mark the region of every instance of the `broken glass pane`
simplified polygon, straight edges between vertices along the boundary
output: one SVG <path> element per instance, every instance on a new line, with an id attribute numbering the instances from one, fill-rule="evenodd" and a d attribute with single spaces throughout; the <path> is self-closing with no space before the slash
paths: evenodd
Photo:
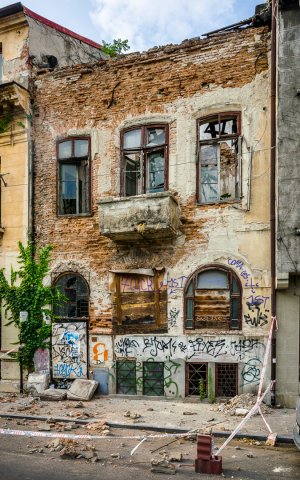
<path id="1" fill-rule="evenodd" d="M 164 151 L 155 151 L 147 155 L 147 193 L 164 191 L 165 164 L 164 157 Z"/>
<path id="2" fill-rule="evenodd" d="M 88 155 L 88 140 L 75 140 L 75 151 L 74 153 L 75 157 L 87 157 Z"/>
<path id="3" fill-rule="evenodd" d="M 220 122 L 220 134 L 221 136 L 226 135 L 234 135 L 238 133 L 238 119 L 236 115 L 221 115 Z"/>
<path id="4" fill-rule="evenodd" d="M 217 142 L 216 144 L 210 145 L 201 145 L 200 150 L 200 156 L 201 164 L 204 165 L 217 165 L 218 161 L 218 152 L 219 148 Z"/>
<path id="5" fill-rule="evenodd" d="M 208 203 L 215 202 L 219 200 L 219 195 L 218 174 L 218 170 L 217 166 L 211 165 L 207 165 L 209 166 L 201 167 L 201 201 L 204 203 Z"/>
<path id="6" fill-rule="evenodd" d="M 147 147 L 155 146 L 165 144 L 165 129 L 163 128 L 149 128 L 147 131 Z"/>
<path id="7" fill-rule="evenodd" d="M 71 158 L 72 156 L 72 141 L 64 141 L 66 142 L 59 143 L 58 146 L 58 158 L 61 159 Z"/>
<path id="8" fill-rule="evenodd" d="M 223 200 L 229 199 L 234 200 L 237 194 L 237 172 L 238 168 L 237 153 L 237 140 L 227 140 L 219 143 L 220 147 L 220 199 Z"/>
<path id="9" fill-rule="evenodd" d="M 142 192 L 140 191 L 141 175 L 141 159 L 139 153 L 133 153 L 125 155 L 125 196 L 130 196 L 137 195 Z"/>
<path id="10" fill-rule="evenodd" d="M 124 149 L 126 149 L 137 148 L 141 146 L 141 128 L 133 130 L 131 130 L 124 133 Z"/>
<path id="11" fill-rule="evenodd" d="M 209 140 L 215 138 L 219 135 L 219 123 L 217 115 L 216 117 L 212 117 L 209 121 L 205 121 L 202 123 L 200 123 L 200 133 L 199 131 L 200 140 Z"/>

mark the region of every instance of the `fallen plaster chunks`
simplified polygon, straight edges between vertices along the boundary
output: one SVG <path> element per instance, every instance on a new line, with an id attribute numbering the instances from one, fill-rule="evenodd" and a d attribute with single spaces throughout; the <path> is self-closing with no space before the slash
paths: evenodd
<path id="1" fill-rule="evenodd" d="M 136 419 L 141 418 L 141 415 L 135 412 L 127 411 L 124 415 L 124 417 L 127 417 L 132 419 Z"/>
<path id="2" fill-rule="evenodd" d="M 160 473 L 165 474 L 172 475 L 176 474 L 176 468 L 174 464 L 170 463 L 166 460 L 158 460 L 152 459 L 151 464 L 152 465 L 151 470 L 152 473 Z"/>
<path id="3" fill-rule="evenodd" d="M 70 400 L 74 400 L 87 401 L 91 400 L 98 386 L 98 382 L 94 380 L 79 379 L 75 379 L 70 388 L 67 392 L 67 398 Z"/>
<path id="4" fill-rule="evenodd" d="M 40 391 L 39 396 L 41 400 L 48 401 L 61 401 L 65 399 L 66 397 L 66 390 L 58 389 L 48 389 L 41 392 Z"/>

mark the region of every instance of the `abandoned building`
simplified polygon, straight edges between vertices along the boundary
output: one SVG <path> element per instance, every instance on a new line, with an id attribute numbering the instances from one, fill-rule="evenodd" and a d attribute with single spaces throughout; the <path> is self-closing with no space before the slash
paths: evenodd
<path id="1" fill-rule="evenodd" d="M 228 397 L 244 392 L 256 392 L 270 325 L 270 247 L 269 180 L 270 157 L 269 66 L 270 36 L 269 27 L 251 25 L 247 28 L 230 31 L 125 56 L 112 60 L 49 70 L 36 69 L 33 124 L 35 181 L 33 214 L 35 238 L 38 245 L 50 244 L 54 246 L 52 270 L 48 280 L 59 287 L 70 300 L 56 310 L 57 320 L 53 324 L 51 373 L 55 380 L 92 377 L 99 381 L 101 393 L 138 394 L 181 398 L 199 394 L 199 380 L 217 397 Z"/>
<path id="2" fill-rule="evenodd" d="M 253 19 L 176 45 L 168 45 L 107 60 L 98 45 L 31 12 L 19 3 L 0 10 L 0 39 L 3 62 L 0 106 L 2 117 L 9 113 L 9 129 L 0 134 L 1 156 L 1 266 L 7 268 L 16 263 L 18 239 L 24 241 L 29 230 L 38 246 L 50 244 L 55 248 L 48 283 L 59 287 L 69 300 L 54 311 L 51 352 L 37 351 L 36 369 L 49 373 L 56 384 L 77 378 L 96 378 L 101 394 L 161 396 L 177 398 L 199 395 L 199 382 L 209 397 L 229 397 L 246 392 L 257 393 L 272 319 L 277 309 L 278 331 L 272 343 L 265 384 L 276 378 L 276 401 L 292 407 L 299 393 L 299 246 L 297 138 L 289 135 L 298 123 L 299 86 L 297 80 L 299 1 L 282 0 L 271 22 L 267 3 L 257 8 Z M 19 374 L 16 362 L 2 359 L 0 389 L 18 388 Z M 2 312 L 2 353 L 10 349 L 17 336 Z"/>
<path id="3" fill-rule="evenodd" d="M 50 68 L 67 66 L 79 62 L 83 63 L 105 57 L 95 42 L 84 38 L 32 12 L 20 3 L 17 3 L 0 9 L 0 160 L 0 193 L 1 197 L 0 220 L 0 268 L 5 268 L 9 273 L 11 265 L 17 267 L 18 241 L 26 242 L 27 234 L 32 232 L 32 184 L 33 148 L 31 125 L 33 109 L 33 68 Z M 19 374 L 18 364 L 7 356 L 0 361 L 0 390 L 18 390 Z M 2 315 L 1 328 L 1 355 L 15 347 L 17 332 L 13 326 L 8 327 L 6 318 Z"/>

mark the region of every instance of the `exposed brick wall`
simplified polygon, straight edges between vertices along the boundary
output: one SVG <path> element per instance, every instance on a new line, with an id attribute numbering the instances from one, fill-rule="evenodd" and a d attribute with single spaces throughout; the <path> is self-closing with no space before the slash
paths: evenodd
<path id="1" fill-rule="evenodd" d="M 36 101 L 34 123 L 34 137 L 36 141 L 35 160 L 35 197 L 34 201 L 36 236 L 38 244 L 52 244 L 54 248 L 54 259 L 60 258 L 83 263 L 100 277 L 106 275 L 111 268 L 170 267 L 176 264 L 187 251 L 207 243 L 207 232 L 204 227 L 209 222 L 209 215 L 200 220 L 195 217 L 196 207 L 195 194 L 191 192 L 188 198 L 183 199 L 178 195 L 182 210 L 182 230 L 186 242 L 134 247 L 119 247 L 99 233 L 98 208 L 96 202 L 99 198 L 99 190 L 104 167 L 112 177 L 111 186 L 105 190 L 105 195 L 118 195 L 120 158 L 119 148 L 116 142 L 116 129 L 129 117 L 151 114 L 166 114 L 170 105 L 178 100 L 221 88 L 227 89 L 242 87 L 253 81 L 256 75 L 268 69 L 269 32 L 266 27 L 252 28 L 220 35 L 205 40 L 193 40 L 176 46 L 172 45 L 139 54 L 129 54 L 118 59 L 91 65 L 79 65 L 44 73 L 36 72 Z M 55 141 L 66 136 L 71 128 L 87 132 L 90 128 L 111 131 L 111 136 L 106 136 L 108 157 L 104 158 L 97 152 L 93 152 L 92 195 L 92 213 L 91 217 L 63 218 L 56 215 L 56 156 Z M 109 328 L 111 324 L 109 308 L 104 307 L 101 314 L 91 305 L 91 329 Z M 176 121 L 170 128 L 170 154 L 176 153 Z M 206 208 L 211 211 L 226 209 L 226 204 Z"/>

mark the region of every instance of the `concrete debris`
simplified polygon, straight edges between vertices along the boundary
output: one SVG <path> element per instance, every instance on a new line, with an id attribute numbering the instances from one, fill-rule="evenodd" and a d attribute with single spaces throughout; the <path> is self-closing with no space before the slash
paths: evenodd
<path id="1" fill-rule="evenodd" d="M 197 412 L 184 411 L 183 414 L 184 415 L 197 415 Z"/>
<path id="2" fill-rule="evenodd" d="M 246 416 L 249 412 L 249 410 L 245 408 L 236 408 L 235 413 L 236 416 Z"/>
<path id="3" fill-rule="evenodd" d="M 39 425 L 38 428 L 39 431 L 49 431 L 51 430 L 51 426 L 47 423 L 43 423 Z"/>
<path id="4" fill-rule="evenodd" d="M 110 429 L 108 425 L 104 422 L 94 422 L 89 424 L 85 427 L 89 430 L 96 433 L 100 433 L 105 436 L 110 434 Z"/>
<path id="5" fill-rule="evenodd" d="M 113 458 L 120 458 L 120 454 L 118 453 L 112 453 L 111 456 Z"/>
<path id="6" fill-rule="evenodd" d="M 52 401 L 61 401 L 65 399 L 66 397 L 66 390 L 54 389 L 48 389 L 38 394 L 41 400 Z"/>
<path id="7" fill-rule="evenodd" d="M 49 387 L 49 377 L 47 374 L 35 373 L 30 373 L 28 377 L 27 386 L 28 392 L 31 386 L 35 387 L 35 388 L 38 394 L 39 393 L 45 390 Z"/>
<path id="8" fill-rule="evenodd" d="M 76 379 L 72 384 L 70 388 L 67 392 L 67 398 L 70 400 L 74 400 L 87 401 L 91 400 L 98 386 L 98 382 L 94 380 Z"/>
<path id="9" fill-rule="evenodd" d="M 75 403 L 73 407 L 76 408 L 84 408 L 84 405 L 82 401 L 79 401 L 81 402 L 77 402 L 76 405 Z M 88 415 L 86 412 L 85 413 Z"/>
<path id="10" fill-rule="evenodd" d="M 167 474 L 169 475 L 176 474 L 176 466 L 170 463 L 166 460 L 158 460 L 152 459 L 151 464 L 151 472 L 154 473 L 158 473 Z"/>
<path id="11" fill-rule="evenodd" d="M 93 463 L 97 462 L 99 460 L 96 452 L 95 451 L 94 447 L 90 446 L 86 446 L 82 447 L 78 446 L 78 442 L 68 439 L 69 440 L 63 439 L 58 443 L 57 441 L 53 451 L 60 451 L 60 458 L 65 459 L 81 459 L 83 458 Z"/>
<path id="12" fill-rule="evenodd" d="M 234 397 L 222 404 L 212 409 L 212 410 L 230 414 L 231 415 L 238 415 L 236 412 L 237 410 L 244 409 L 248 412 L 255 404 L 257 400 L 256 396 L 249 393 L 245 393 Z M 268 406 L 262 403 L 261 408 L 262 413 L 271 413 L 272 411 Z"/>
<path id="13" fill-rule="evenodd" d="M 132 419 L 136 419 L 141 418 L 141 415 L 135 412 L 133 412 L 127 411 L 124 415 L 124 417 L 127 417 Z"/>
<path id="14" fill-rule="evenodd" d="M 171 462 L 181 462 L 183 458 L 183 454 L 181 453 L 179 453 L 175 454 L 177 453 L 170 455 L 168 460 Z"/>

